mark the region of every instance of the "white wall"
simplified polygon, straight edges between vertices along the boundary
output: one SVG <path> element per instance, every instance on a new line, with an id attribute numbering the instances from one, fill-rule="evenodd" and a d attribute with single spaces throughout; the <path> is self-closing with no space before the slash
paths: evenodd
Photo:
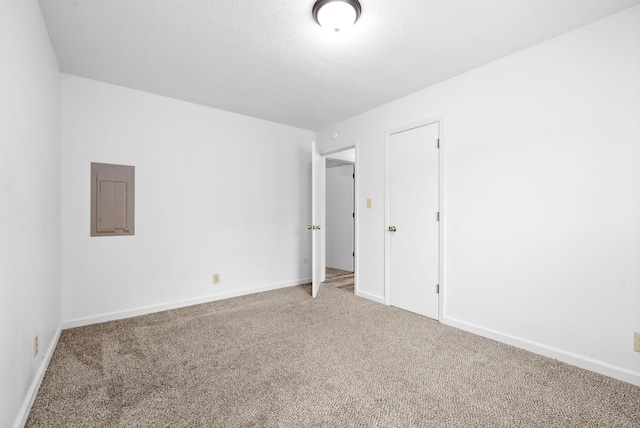
<path id="1" fill-rule="evenodd" d="M 62 319 L 65 326 L 78 325 L 267 289 L 307 282 L 310 276 L 308 233 L 310 195 L 310 149 L 315 133 L 77 77 L 62 73 Z M 135 165 L 135 236 L 89 238 L 90 162 Z M 212 285 L 213 273 L 221 274 L 221 285 Z"/>
<path id="2" fill-rule="evenodd" d="M 351 148 L 327 155 L 326 158 L 329 159 L 340 161 L 345 161 L 350 162 L 355 164 L 355 148 Z"/>
<path id="3" fill-rule="evenodd" d="M 0 105 L 0 222 L 2 229 L 0 236 L 0 427 L 20 425 L 30 406 L 59 333 L 60 324 L 59 195 L 59 68 L 43 23 L 38 4 L 35 0 L 10 0 L 0 2 Z M 35 359 L 31 351 L 34 335 L 39 335 L 39 352 Z"/>
<path id="4" fill-rule="evenodd" d="M 322 148 L 335 144 L 328 136 L 335 129 L 343 140 L 359 139 L 359 249 L 360 290 L 366 295 L 384 298 L 384 131 L 432 117 L 443 116 L 444 186 L 443 216 L 445 236 L 444 263 L 444 322 L 623 379 L 640 385 L 640 354 L 633 351 L 633 331 L 640 331 L 640 63 L 640 6 L 600 21 L 320 131 L 317 138 Z M 367 197 L 372 198 L 372 209 L 364 209 Z"/>
<path id="5" fill-rule="evenodd" d="M 354 181 L 353 177 L 354 169 L 353 164 L 327 168 L 326 175 L 326 266 L 349 271 L 353 271 L 353 252 L 354 224 L 353 220 L 354 204 Z"/>

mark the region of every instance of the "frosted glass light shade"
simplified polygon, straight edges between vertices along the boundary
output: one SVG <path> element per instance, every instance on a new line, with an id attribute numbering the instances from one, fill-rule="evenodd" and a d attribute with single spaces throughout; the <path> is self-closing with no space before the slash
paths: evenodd
<path id="1" fill-rule="evenodd" d="M 360 15 L 361 11 L 360 3 L 356 0 L 319 0 L 314 4 L 313 11 L 313 16 L 317 23 L 322 27 L 332 31 L 339 32 L 350 27 L 356 22 Z"/>

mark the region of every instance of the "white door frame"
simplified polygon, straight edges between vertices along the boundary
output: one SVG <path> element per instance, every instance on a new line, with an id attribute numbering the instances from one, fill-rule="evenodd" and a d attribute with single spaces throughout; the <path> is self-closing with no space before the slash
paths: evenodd
<path id="1" fill-rule="evenodd" d="M 354 195 L 354 211 L 355 215 L 354 234 L 354 250 L 355 254 L 354 261 L 354 294 L 358 294 L 359 287 L 358 262 L 359 253 L 358 246 L 359 226 L 359 215 L 358 204 L 359 196 L 358 173 L 358 161 L 359 155 L 358 144 L 358 140 L 348 140 L 319 150 L 319 153 L 325 160 L 322 164 L 326 164 L 326 156 L 349 149 L 355 148 L 355 157 L 354 172 L 355 176 Z M 322 251 L 321 260 L 323 276 L 322 280 L 325 281 L 326 263 L 326 224 L 323 224 L 320 230 L 321 247 Z M 326 221 L 326 174 L 323 172 L 321 195 L 323 217 L 323 221 Z"/>
<path id="2" fill-rule="evenodd" d="M 444 175 L 444 140 L 444 118 L 441 116 L 436 117 L 404 125 L 385 131 L 384 161 L 385 163 L 385 188 L 384 195 L 385 199 L 384 228 L 384 261 L 384 303 L 390 306 L 390 235 L 387 229 L 390 225 L 391 208 L 390 203 L 390 141 L 392 135 L 420 127 L 436 123 L 440 126 L 438 130 L 439 142 L 438 161 L 439 165 L 438 188 L 439 197 L 438 204 L 438 210 L 440 214 L 438 229 L 439 233 L 438 268 L 439 293 L 438 298 L 438 319 L 441 323 L 444 319 L 445 297 L 446 291 L 445 282 L 444 267 L 445 223 L 446 215 L 444 215 Z"/>

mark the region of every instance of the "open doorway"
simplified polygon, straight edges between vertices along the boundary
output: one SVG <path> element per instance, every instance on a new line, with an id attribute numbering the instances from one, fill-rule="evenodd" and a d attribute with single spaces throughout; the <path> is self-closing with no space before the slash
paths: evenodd
<path id="1" fill-rule="evenodd" d="M 325 278 L 325 284 L 349 291 L 354 293 L 355 249 L 355 148 L 349 149 L 326 155 L 325 188 L 325 220 L 326 224 L 325 235 L 325 259 L 326 263 Z"/>

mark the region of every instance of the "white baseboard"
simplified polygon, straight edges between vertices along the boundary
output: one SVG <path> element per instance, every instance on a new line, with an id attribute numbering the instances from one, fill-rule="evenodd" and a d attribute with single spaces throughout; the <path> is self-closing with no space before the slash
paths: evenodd
<path id="1" fill-rule="evenodd" d="M 62 329 L 66 329 L 100 323 L 115 320 L 133 317 L 168 310 L 204 303 L 261 292 L 299 285 L 311 282 L 311 278 L 303 278 L 298 280 L 255 287 L 215 294 L 192 299 L 188 299 L 160 304 L 113 312 L 92 316 L 62 321 Z"/>
<path id="2" fill-rule="evenodd" d="M 382 297 L 369 293 L 362 291 L 357 291 L 355 294 L 360 297 L 362 297 L 373 301 L 378 303 L 385 304 L 385 300 L 384 297 Z"/>
<path id="3" fill-rule="evenodd" d="M 617 379 L 640 387 L 640 373 L 632 371 L 580 355 L 558 349 L 542 344 L 499 332 L 495 330 L 489 329 L 454 318 L 445 316 L 442 323 L 454 327 L 513 346 L 550 358 L 556 359 L 565 363 L 584 369 Z"/>
<path id="4" fill-rule="evenodd" d="M 58 326 L 53 338 L 42 358 L 40 365 L 32 382 L 15 421 L 14 428 L 21 428 L 25 426 L 29 413 L 34 402 L 43 379 L 59 340 L 62 328 Z"/>

